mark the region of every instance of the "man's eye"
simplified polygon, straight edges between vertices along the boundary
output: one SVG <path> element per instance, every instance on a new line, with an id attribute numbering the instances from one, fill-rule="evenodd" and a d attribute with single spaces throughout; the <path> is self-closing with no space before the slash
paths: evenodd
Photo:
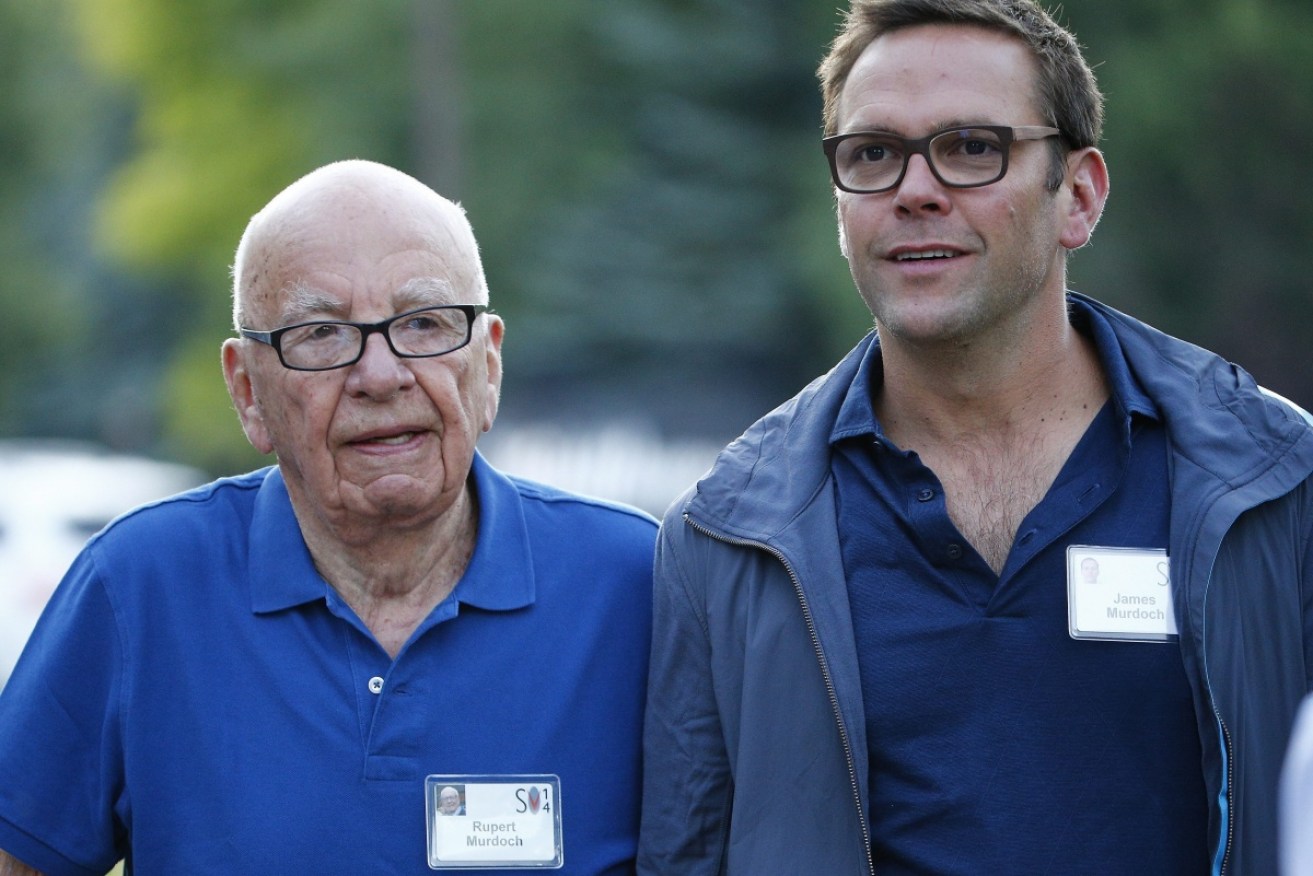
<path id="1" fill-rule="evenodd" d="M 332 340 L 338 338 L 342 333 L 343 327 L 335 324 L 319 324 L 310 327 L 306 334 L 306 339 L 316 341 Z"/>
<path id="2" fill-rule="evenodd" d="M 444 323 L 432 314 L 425 314 L 416 316 L 407 321 L 407 328 L 417 331 L 434 331 L 442 328 Z"/>
<path id="3" fill-rule="evenodd" d="M 851 160 L 856 163 L 875 163 L 887 161 L 897 156 L 896 150 L 891 148 L 889 143 L 881 141 L 857 141 L 853 146 Z"/>
<path id="4" fill-rule="evenodd" d="M 331 323 L 309 325 L 291 333 L 282 340 L 285 349 L 291 346 L 306 344 L 319 346 L 336 345 L 342 343 L 352 329 L 348 326 L 344 326 Z"/>
<path id="5" fill-rule="evenodd" d="M 940 141 L 936 141 L 937 151 L 949 158 L 990 158 L 1001 154 L 1001 145 L 997 138 L 985 131 L 961 131 L 946 136 Z"/>
<path id="6" fill-rule="evenodd" d="M 986 155 L 997 150 L 997 146 L 989 141 L 975 139 L 964 141 L 960 150 L 969 155 Z"/>

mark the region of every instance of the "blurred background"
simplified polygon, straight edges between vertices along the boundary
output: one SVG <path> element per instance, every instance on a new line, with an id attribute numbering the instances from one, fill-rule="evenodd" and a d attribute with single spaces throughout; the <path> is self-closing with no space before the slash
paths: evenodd
<path id="1" fill-rule="evenodd" d="M 717 449 L 840 357 L 870 326 L 837 249 L 829 179 L 820 148 L 820 102 L 814 71 L 839 21 L 837 0 L 374 0 L 0 0 L 0 438 L 28 445 L 76 439 L 94 456 L 106 451 L 180 465 L 197 480 L 266 464 L 246 444 L 224 390 L 217 348 L 230 333 L 228 264 L 246 219 L 277 191 L 313 167 L 348 156 L 376 159 L 407 171 L 465 205 L 482 247 L 494 305 L 507 321 L 503 414 L 483 449 L 502 468 L 660 511 L 709 464 Z M 1078 33 L 1108 98 L 1105 150 L 1113 191 L 1093 245 L 1072 257 L 1070 285 L 1243 364 L 1266 387 L 1313 407 L 1306 324 L 1313 298 L 1303 262 L 1313 223 L 1304 159 L 1313 140 L 1313 5 L 1304 0 L 1069 0 L 1056 15 Z M 20 514 L 42 488 L 5 476 L 0 486 Z M 90 475 L 68 487 L 71 497 L 103 489 L 125 503 L 141 499 Z M 0 590 L 16 580 L 12 568 L 0 568 Z"/>

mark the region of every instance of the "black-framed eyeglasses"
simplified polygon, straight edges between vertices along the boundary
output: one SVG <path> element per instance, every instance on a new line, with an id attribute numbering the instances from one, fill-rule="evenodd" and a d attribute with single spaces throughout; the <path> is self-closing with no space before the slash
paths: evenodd
<path id="1" fill-rule="evenodd" d="M 963 188 L 984 186 L 999 181 L 1006 174 L 1010 147 L 1014 141 L 1037 140 L 1061 135 L 1059 129 L 1045 126 L 1025 126 L 1015 127 L 984 125 L 949 128 L 921 138 L 911 139 L 884 132 L 854 132 L 825 137 L 821 142 L 828 159 L 834 183 L 838 189 L 853 193 L 878 193 L 896 188 L 904 178 L 910 155 L 921 154 L 936 178 L 945 186 Z"/>
<path id="2" fill-rule="evenodd" d="M 474 319 L 489 308 L 485 305 L 460 304 L 427 307 L 408 311 L 375 323 L 359 323 L 344 321 L 320 321 L 300 323 L 269 331 L 258 331 L 243 327 L 239 329 L 241 336 L 272 346 L 286 368 L 302 371 L 324 371 L 352 365 L 362 357 L 369 335 L 383 334 L 393 354 L 403 358 L 422 358 L 438 356 L 461 349 L 471 341 Z"/>

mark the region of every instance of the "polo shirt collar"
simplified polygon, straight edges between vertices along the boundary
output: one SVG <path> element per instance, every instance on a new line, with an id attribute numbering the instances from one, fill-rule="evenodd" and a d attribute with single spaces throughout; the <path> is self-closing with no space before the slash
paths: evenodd
<path id="1" fill-rule="evenodd" d="M 479 515 L 477 543 L 467 569 L 449 598 L 471 606 L 492 611 L 517 609 L 533 604 L 535 593 L 533 558 L 518 490 L 510 480 L 491 467 L 476 450 L 472 470 Z M 274 612 L 328 598 L 329 586 L 316 570 L 300 529 L 279 467 L 268 468 L 257 495 L 250 524 L 250 554 L 248 563 L 252 609 L 256 613 Z"/>
<path id="2" fill-rule="evenodd" d="M 250 524 L 248 571 L 251 588 L 252 609 L 256 613 L 271 612 L 326 598 L 327 585 L 316 570 L 298 525 L 280 469 L 275 466 L 267 469 L 256 496 Z"/>
<path id="3" fill-rule="evenodd" d="M 873 343 L 869 344 L 840 406 L 830 437 L 831 445 L 848 438 L 863 436 L 881 437 L 883 433 L 873 409 L 874 388 L 883 384 L 883 365 L 878 336 Z"/>
<path id="4" fill-rule="evenodd" d="M 1131 372 L 1129 363 L 1118 339 L 1105 315 L 1080 298 L 1068 296 L 1068 314 L 1072 326 L 1092 340 L 1111 391 L 1111 397 L 1118 411 L 1118 422 L 1129 421 L 1134 414 L 1157 421 L 1161 420 L 1160 410 Z"/>
<path id="5" fill-rule="evenodd" d="M 468 567 L 453 594 L 461 603 L 488 610 L 512 610 L 532 605 L 536 591 L 533 556 L 520 493 L 513 482 L 495 469 L 476 451 L 472 467 L 479 516 L 477 543 Z"/>
<path id="6" fill-rule="evenodd" d="M 1092 340 L 1109 385 L 1112 399 L 1118 414 L 1118 422 L 1123 423 L 1129 438 L 1131 416 L 1137 415 L 1160 421 L 1161 416 L 1158 408 L 1133 375 L 1116 335 L 1105 317 L 1083 300 L 1068 296 L 1068 314 L 1073 326 Z M 881 438 L 883 433 L 873 409 L 873 389 L 883 382 L 883 365 L 878 341 L 868 346 L 844 398 L 830 436 L 830 445 L 849 438 L 865 436 Z"/>

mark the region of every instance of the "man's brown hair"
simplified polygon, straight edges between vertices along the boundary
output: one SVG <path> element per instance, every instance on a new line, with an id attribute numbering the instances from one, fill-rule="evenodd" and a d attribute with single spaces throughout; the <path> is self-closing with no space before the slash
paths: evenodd
<path id="1" fill-rule="evenodd" d="M 1092 72 L 1073 34 L 1058 24 L 1043 8 L 1029 0 L 853 0 L 841 29 L 817 71 L 822 85 L 824 134 L 838 133 L 837 105 L 844 86 L 857 59 L 872 41 L 889 32 L 922 24 L 962 24 L 976 26 L 1010 35 L 1026 43 L 1038 65 L 1035 99 L 1046 123 L 1058 128 L 1062 135 L 1054 141 L 1055 168 L 1048 181 L 1054 190 L 1061 182 L 1066 150 L 1097 146 L 1102 131 L 1103 99 Z M 1000 123 L 1017 123 L 1004 119 Z"/>

